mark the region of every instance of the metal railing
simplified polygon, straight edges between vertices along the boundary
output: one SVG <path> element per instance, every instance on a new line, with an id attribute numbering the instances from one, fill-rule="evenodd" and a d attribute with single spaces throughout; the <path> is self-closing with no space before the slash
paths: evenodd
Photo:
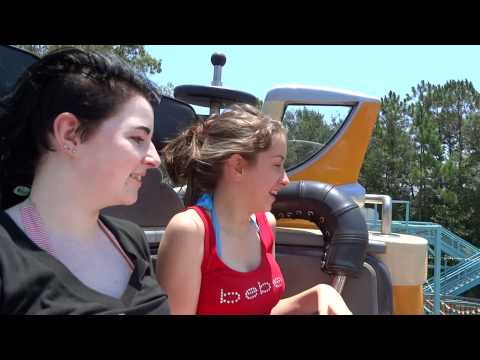
<path id="1" fill-rule="evenodd" d="M 384 234 L 384 229 L 389 227 L 383 224 L 390 222 L 390 230 L 395 233 L 403 233 L 423 237 L 429 242 L 429 253 L 433 259 L 434 275 L 427 282 L 424 287 L 424 293 L 426 297 L 432 300 L 432 312 L 439 315 L 445 296 L 459 295 L 480 283 L 480 250 L 472 244 L 440 225 L 432 222 L 409 221 L 409 201 L 390 200 L 390 205 L 387 200 L 387 213 L 382 202 L 382 221 L 378 220 L 377 210 L 375 205 L 374 219 L 366 219 L 370 231 L 376 231 L 381 230 Z M 406 204 L 405 220 L 399 221 L 391 221 L 391 204 L 402 203 Z M 384 196 L 374 195 L 375 199 L 364 201 L 366 203 L 381 204 L 378 198 Z M 442 254 L 447 256 L 442 258 Z"/>
<path id="2" fill-rule="evenodd" d="M 385 235 L 391 234 L 392 218 L 392 201 L 390 196 L 386 195 L 370 194 L 365 194 L 365 203 L 374 204 L 381 204 L 382 206 L 381 233 Z"/>
<path id="3" fill-rule="evenodd" d="M 440 279 L 440 293 L 446 295 L 458 295 L 467 290 L 477 285 L 480 281 L 480 252 L 467 259 L 463 262 L 451 268 L 442 275 Z M 428 285 L 424 286 L 426 292 L 431 291 Z M 430 284 L 433 279 L 429 279 L 426 283 Z"/>
<path id="4" fill-rule="evenodd" d="M 480 315 L 480 300 L 478 299 L 469 298 L 456 296 L 442 296 L 440 306 L 439 315 Z M 433 295 L 427 293 L 424 298 L 424 309 L 427 314 L 432 314 L 434 310 L 434 306 Z"/>

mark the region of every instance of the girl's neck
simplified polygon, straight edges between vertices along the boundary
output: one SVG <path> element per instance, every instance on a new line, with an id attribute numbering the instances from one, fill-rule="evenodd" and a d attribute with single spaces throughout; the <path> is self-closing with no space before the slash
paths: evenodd
<path id="1" fill-rule="evenodd" d="M 60 181 L 56 182 L 51 182 L 36 178 L 33 183 L 30 196 L 30 200 L 33 204 L 41 217 L 48 231 L 54 232 L 60 236 L 65 235 L 77 235 L 80 237 L 88 237 L 98 232 L 98 224 L 99 210 L 92 207 L 84 197 L 81 191 L 76 191 L 68 186 L 69 182 Z"/>
<path id="2" fill-rule="evenodd" d="M 250 225 L 250 217 L 252 213 L 245 201 L 239 197 L 239 193 L 234 191 L 226 191 L 219 186 L 214 193 L 213 200 L 216 213 L 222 228 L 227 231 L 238 234 L 243 234 Z"/>

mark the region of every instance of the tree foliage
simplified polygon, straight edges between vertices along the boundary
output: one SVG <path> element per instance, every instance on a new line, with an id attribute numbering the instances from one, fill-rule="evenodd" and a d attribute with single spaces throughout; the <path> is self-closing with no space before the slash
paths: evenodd
<path id="1" fill-rule="evenodd" d="M 339 123 L 335 119 L 331 119 L 330 122 L 326 121 L 324 114 L 320 110 L 310 109 L 305 107 L 292 111 L 286 110 L 284 117 L 284 123 L 288 130 L 289 149 L 285 163 L 286 168 L 305 160 L 314 154 L 326 143 L 339 127 Z"/>
<path id="2" fill-rule="evenodd" d="M 400 100 L 398 95 L 391 91 L 388 95 L 381 99 L 382 109 L 373 132 L 372 140 L 369 147 L 360 177 L 360 181 L 365 184 L 369 184 L 369 191 L 372 193 L 380 193 L 389 194 L 394 198 L 403 198 L 412 192 L 412 180 L 409 171 L 404 170 L 410 169 L 414 160 L 414 153 L 412 149 L 412 143 L 408 133 L 410 124 L 406 116 L 407 110 L 405 102 Z"/>
<path id="3" fill-rule="evenodd" d="M 480 176 L 480 94 L 469 80 L 451 80 L 442 85 L 434 85 L 423 81 L 411 90 L 403 99 L 391 92 L 382 99 L 382 107 L 362 169 L 360 179 L 368 193 L 381 193 L 388 194 L 397 199 L 410 200 L 412 205 L 412 220 L 433 221 L 441 224 L 480 247 Z"/>
<path id="4" fill-rule="evenodd" d="M 49 52 L 65 47 L 75 47 L 83 49 L 107 52 L 112 52 L 118 55 L 125 60 L 141 73 L 153 75 L 161 72 L 161 59 L 156 59 L 147 52 L 144 45 L 15 45 L 18 47 L 33 53 L 41 57 Z"/>

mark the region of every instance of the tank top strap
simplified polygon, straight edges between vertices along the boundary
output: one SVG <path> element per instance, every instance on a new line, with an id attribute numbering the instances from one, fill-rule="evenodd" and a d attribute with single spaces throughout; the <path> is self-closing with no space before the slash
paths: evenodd
<path id="1" fill-rule="evenodd" d="M 208 269 L 210 261 L 211 256 L 215 253 L 215 234 L 212 221 L 210 217 L 206 211 L 201 207 L 194 205 L 186 208 L 185 211 L 191 209 L 195 211 L 200 217 L 204 225 L 204 254 L 201 266 L 202 274 Z"/>
<path id="2" fill-rule="evenodd" d="M 272 248 L 274 241 L 274 235 L 272 229 L 264 212 L 259 212 L 261 213 L 256 213 L 255 216 L 257 223 L 259 227 L 260 235 L 260 237 L 268 253 L 272 253 Z"/>

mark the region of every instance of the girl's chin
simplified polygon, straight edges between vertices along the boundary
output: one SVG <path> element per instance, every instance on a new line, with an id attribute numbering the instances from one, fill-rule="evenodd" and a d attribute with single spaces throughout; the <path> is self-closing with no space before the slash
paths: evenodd
<path id="1" fill-rule="evenodd" d="M 270 202 L 265 203 L 261 210 L 259 211 L 262 212 L 270 212 L 272 208 L 274 201 L 270 201 Z"/>
<path id="2" fill-rule="evenodd" d="M 268 195 L 270 196 L 270 200 L 269 204 L 270 208 L 272 207 L 276 200 L 276 197 L 272 195 Z"/>
<path id="3" fill-rule="evenodd" d="M 128 206 L 133 205 L 137 202 L 138 199 L 136 198 L 132 199 L 130 199 L 124 202 L 124 205 Z"/>
<path id="4" fill-rule="evenodd" d="M 132 205 L 136 203 L 138 199 L 138 191 L 133 191 L 131 190 L 124 194 L 120 200 L 121 202 L 122 203 L 118 205 L 123 205 L 127 206 Z"/>

